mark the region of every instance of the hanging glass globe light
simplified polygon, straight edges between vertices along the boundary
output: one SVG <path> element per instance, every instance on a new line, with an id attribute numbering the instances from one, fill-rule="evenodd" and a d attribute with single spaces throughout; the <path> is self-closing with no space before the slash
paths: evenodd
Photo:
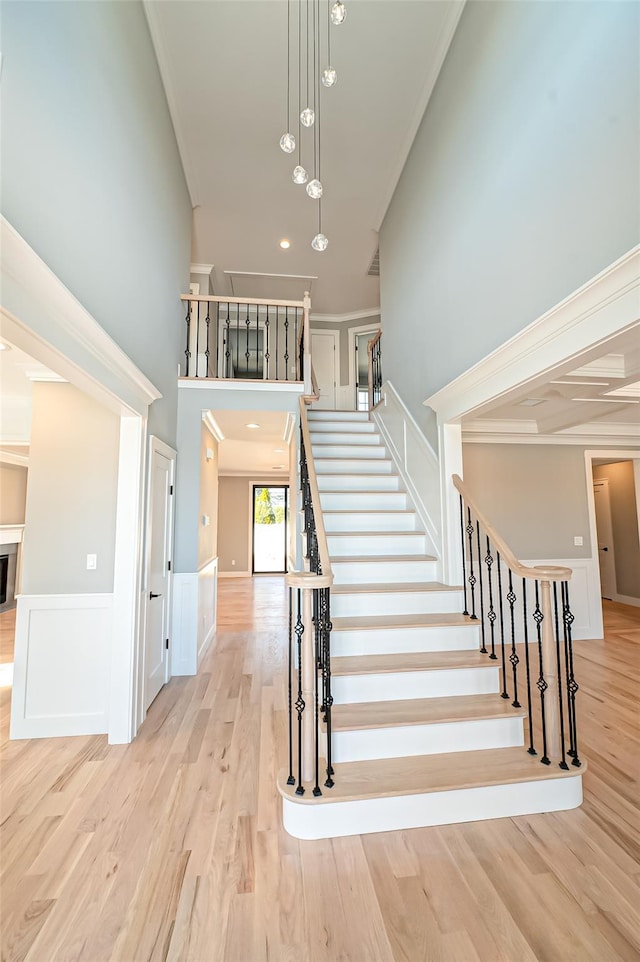
<path id="1" fill-rule="evenodd" d="M 344 22 L 346 15 L 346 9 L 342 0 L 336 0 L 336 1 L 331 8 L 330 17 L 332 24 L 339 25 Z"/>
<path id="2" fill-rule="evenodd" d="M 312 108 L 306 107 L 301 111 L 300 118 L 301 122 L 304 126 L 308 128 L 314 125 L 315 118 L 315 114 Z"/>
<path id="3" fill-rule="evenodd" d="M 311 245 L 314 250 L 322 252 L 327 248 L 329 242 L 327 237 L 323 233 L 319 233 L 312 239 Z"/>
<path id="4" fill-rule="evenodd" d="M 287 131 L 280 139 L 280 146 L 282 150 L 286 153 L 290 154 L 295 150 L 296 144 L 295 136 Z"/>
<path id="5" fill-rule="evenodd" d="M 335 85 L 337 81 L 337 72 L 333 67 L 329 66 L 323 70 L 322 77 L 322 82 L 325 87 L 331 87 Z"/>
<path id="6" fill-rule="evenodd" d="M 307 183 L 308 176 L 307 172 L 302 166 L 298 165 L 294 168 L 292 175 L 293 183 L 300 185 Z"/>
<path id="7" fill-rule="evenodd" d="M 320 199 L 323 193 L 323 188 L 321 182 L 317 179 L 313 178 L 306 186 L 306 191 L 309 197 L 313 199 Z"/>

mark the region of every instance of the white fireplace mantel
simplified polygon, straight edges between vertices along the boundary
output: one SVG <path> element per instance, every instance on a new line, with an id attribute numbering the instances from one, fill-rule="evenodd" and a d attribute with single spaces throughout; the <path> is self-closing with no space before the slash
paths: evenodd
<path id="1" fill-rule="evenodd" d="M 22 543 L 23 538 L 24 524 L 15 524 L 13 525 L 0 525 L 0 545 L 9 545 Z"/>

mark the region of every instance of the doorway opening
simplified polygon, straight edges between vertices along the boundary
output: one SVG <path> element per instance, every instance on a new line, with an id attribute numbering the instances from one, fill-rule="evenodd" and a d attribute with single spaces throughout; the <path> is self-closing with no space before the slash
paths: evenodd
<path id="1" fill-rule="evenodd" d="M 289 501 L 289 485 L 253 485 L 252 560 L 252 574 L 280 574 L 287 572 L 287 532 Z"/>
<path id="2" fill-rule="evenodd" d="M 356 411 L 369 411 L 368 370 L 368 344 L 380 330 L 380 323 L 371 323 L 354 328 L 349 331 L 349 382 L 351 395 Z"/>

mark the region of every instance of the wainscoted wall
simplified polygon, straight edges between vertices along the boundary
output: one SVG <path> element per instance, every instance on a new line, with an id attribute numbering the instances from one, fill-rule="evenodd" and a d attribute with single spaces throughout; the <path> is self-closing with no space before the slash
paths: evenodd
<path id="1" fill-rule="evenodd" d="M 206 651 L 212 640 L 216 629 L 217 589 L 218 559 L 214 559 L 200 569 L 198 573 L 198 649 L 197 660 L 199 665 L 202 657 Z"/>
<path id="2" fill-rule="evenodd" d="M 209 645 L 215 633 L 216 623 L 218 559 L 214 558 L 196 572 L 176 573 L 173 580 L 173 604 L 170 645 L 171 657 L 171 675 L 196 675 L 199 662 Z"/>
<path id="3" fill-rule="evenodd" d="M 106 733 L 108 729 L 108 705 L 111 650 L 112 594 L 19 595 L 17 603 L 16 629 L 11 724 L 11 738 L 32 738 Z"/>
<path id="4" fill-rule="evenodd" d="M 600 587 L 598 561 L 592 558 L 582 559 L 576 558 L 560 559 L 523 560 L 523 564 L 532 566 L 543 565 L 567 566 L 574 572 L 569 583 L 569 596 L 571 610 L 575 618 L 572 628 L 572 636 L 575 640 L 588 639 L 603 639 L 602 605 L 600 595 Z"/>

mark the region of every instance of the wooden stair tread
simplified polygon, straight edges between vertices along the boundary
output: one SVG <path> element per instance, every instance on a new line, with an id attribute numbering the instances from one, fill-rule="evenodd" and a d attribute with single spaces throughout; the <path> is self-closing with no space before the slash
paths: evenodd
<path id="1" fill-rule="evenodd" d="M 489 659 L 487 655 L 473 649 L 465 650 L 419 652 L 331 657 L 331 671 L 333 676 L 432 670 L 445 670 L 461 668 L 497 668 L 497 661 Z"/>
<path id="2" fill-rule="evenodd" d="M 341 616 L 332 617 L 332 631 L 365 630 L 381 630 L 391 628 L 424 628 L 447 627 L 477 627 L 480 622 L 472 620 L 469 616 L 456 613 L 449 614 L 445 613 L 421 614 L 397 614 Z M 334 586 L 331 591 L 336 591 Z"/>
<path id="3" fill-rule="evenodd" d="M 526 717 L 526 710 L 513 708 L 509 700 L 501 698 L 499 694 L 463 695 L 416 699 L 368 702 L 334 705 L 332 709 L 332 730 L 337 731 L 379 728 L 423 724 L 432 724 L 512 717 Z"/>
<path id="4" fill-rule="evenodd" d="M 415 794 L 430 793 L 572 777 L 583 774 L 587 768 L 586 761 L 579 768 L 571 766 L 564 772 L 557 764 L 543 765 L 538 756 L 531 756 L 521 747 L 443 754 L 415 756 L 340 763 L 334 766 L 334 788 L 324 788 L 324 774 L 321 781 L 322 795 L 315 798 L 308 789 L 302 797 L 295 794 L 295 786 L 286 785 L 287 772 L 281 769 L 278 778 L 278 789 L 281 795 L 301 804 L 322 804 Z"/>
<path id="5" fill-rule="evenodd" d="M 398 583 L 382 583 L 334 584 L 331 589 L 332 594 L 380 592 L 409 592 L 460 591 L 462 587 L 446 585 L 438 582 L 420 582 Z"/>

